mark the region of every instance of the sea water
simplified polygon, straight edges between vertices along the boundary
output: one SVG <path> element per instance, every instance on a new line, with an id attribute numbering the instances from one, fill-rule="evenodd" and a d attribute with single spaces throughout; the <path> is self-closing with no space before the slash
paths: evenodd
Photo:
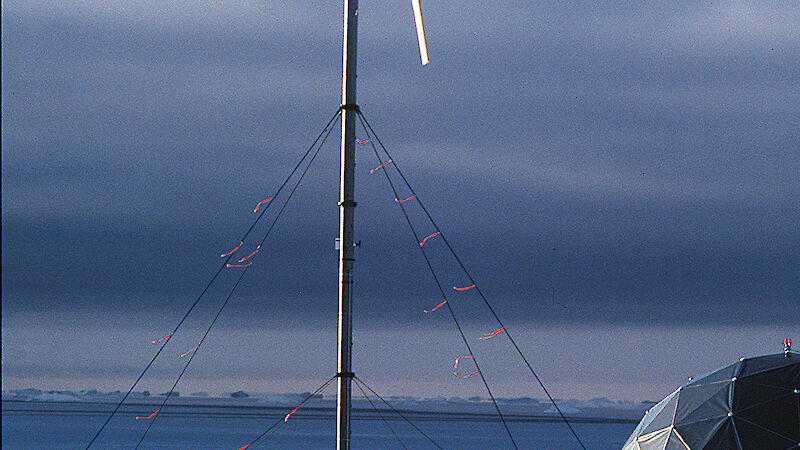
<path id="1" fill-rule="evenodd" d="M 334 447 L 335 421 L 330 410 L 309 410 L 283 421 L 284 408 L 221 408 L 192 406 L 161 413 L 140 448 L 155 449 L 237 449 L 251 442 L 275 423 L 279 425 L 275 431 L 254 447 L 281 449 L 325 449 Z M 113 404 L 3 402 L 2 423 L 2 449 L 84 449 L 109 414 Z M 411 421 L 441 447 L 449 449 L 513 448 L 502 423 L 494 418 L 447 414 L 427 413 L 422 415 L 411 414 Z M 387 412 L 356 413 L 352 422 L 352 449 L 437 448 L 434 444 L 400 417 Z M 581 448 L 564 422 L 516 417 L 507 422 L 518 448 L 539 449 L 572 449 Z M 138 415 L 146 416 L 153 413 L 150 406 L 125 405 L 109 423 L 92 447 L 100 449 L 133 449 L 149 423 L 147 419 L 134 419 Z M 574 429 L 588 449 L 619 449 L 635 427 L 636 423 L 596 421 L 573 423 Z"/>

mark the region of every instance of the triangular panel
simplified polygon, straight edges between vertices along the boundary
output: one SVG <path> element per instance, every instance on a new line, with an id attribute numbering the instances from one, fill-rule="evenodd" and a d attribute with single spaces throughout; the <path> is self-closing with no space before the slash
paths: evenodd
<path id="1" fill-rule="evenodd" d="M 697 378 L 693 381 L 687 383 L 684 387 L 694 386 L 729 380 L 734 376 L 740 363 L 742 362 L 738 361 L 729 365 L 716 370 L 706 375 Z"/>
<path id="2" fill-rule="evenodd" d="M 653 414 L 650 424 L 643 429 L 641 433 L 643 435 L 649 434 L 658 430 L 669 427 L 673 424 L 676 409 L 679 399 L 682 395 L 680 390 L 676 391 L 657 405 L 659 409 L 654 415 L 653 413 L 654 407 L 649 414 Z"/>
<path id="3" fill-rule="evenodd" d="M 638 438 L 639 447 L 643 450 L 664 450 L 667 441 L 670 435 L 671 428 L 669 428 L 653 433 L 644 435 Z"/>
<path id="4" fill-rule="evenodd" d="M 638 443 L 632 436 L 629 439 L 622 448 L 621 450 L 640 450 L 640 446 L 639 448 Z"/>
<path id="5" fill-rule="evenodd" d="M 671 432 L 666 444 L 665 450 L 692 450 L 687 447 L 674 429 Z"/>
<path id="6" fill-rule="evenodd" d="M 638 449 L 638 444 L 636 444 L 636 440 L 640 435 L 642 430 L 649 422 L 647 417 L 649 413 L 647 413 L 639 423 L 623 446 L 623 450 Z"/>
<path id="7" fill-rule="evenodd" d="M 777 433 L 757 425 L 742 418 L 734 417 L 734 421 L 739 440 L 743 448 L 748 449 L 785 449 L 797 444 L 797 440 L 785 435 Z"/>
<path id="8" fill-rule="evenodd" d="M 681 424 L 688 423 L 727 415 L 730 411 L 729 405 L 730 391 L 731 384 L 728 380 L 727 382 L 717 382 L 703 385 L 687 386 L 682 388 L 680 397 L 675 415 L 675 424 Z"/>
<path id="9" fill-rule="evenodd" d="M 719 430 L 726 423 L 730 421 L 728 415 L 722 417 L 680 425 L 676 425 L 675 428 L 686 444 L 693 449 L 700 449 L 704 448 L 706 444 Z"/>
<path id="10" fill-rule="evenodd" d="M 773 370 L 781 367 L 795 365 L 800 365 L 800 357 L 793 355 L 787 358 L 782 354 L 774 354 L 753 358 L 745 359 L 742 364 L 742 368 L 739 374 L 736 375 L 739 377 L 747 377 L 755 375 L 768 370 Z"/>
<path id="11" fill-rule="evenodd" d="M 791 392 L 781 397 L 744 410 L 735 412 L 733 417 L 741 418 L 772 431 L 788 437 L 795 442 L 800 442 L 800 421 L 797 409 L 798 395 Z"/>
<path id="12" fill-rule="evenodd" d="M 715 449 L 723 449 L 740 450 L 747 447 L 742 447 L 739 445 L 739 441 L 736 435 L 736 429 L 732 420 L 725 420 L 712 436 L 711 435 L 703 446 L 698 446 L 692 445 L 692 448 Z M 760 449 L 764 447 L 752 447 L 755 449 Z"/>
<path id="13" fill-rule="evenodd" d="M 792 381 L 800 371 L 800 364 L 785 366 L 770 370 L 766 370 L 751 376 L 738 378 L 736 382 L 735 392 L 734 411 L 745 408 L 751 404 L 760 403 L 771 398 L 783 396 L 784 394 L 792 392 L 799 387 Z"/>

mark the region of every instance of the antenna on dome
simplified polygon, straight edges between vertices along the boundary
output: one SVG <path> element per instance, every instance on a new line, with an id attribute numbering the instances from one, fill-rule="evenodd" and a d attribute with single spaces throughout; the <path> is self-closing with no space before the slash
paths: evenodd
<path id="1" fill-rule="evenodd" d="M 414 15 L 417 35 L 420 51 L 421 61 L 423 66 L 429 62 L 427 43 L 424 27 L 423 17 L 421 9 L 420 0 L 412 0 L 412 4 Z"/>

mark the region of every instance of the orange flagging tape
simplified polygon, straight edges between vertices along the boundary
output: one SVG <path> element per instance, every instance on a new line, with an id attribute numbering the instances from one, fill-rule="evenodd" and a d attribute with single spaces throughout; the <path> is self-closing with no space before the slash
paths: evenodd
<path id="1" fill-rule="evenodd" d="M 432 234 L 423 239 L 421 243 L 420 241 L 420 247 L 422 247 L 429 238 L 439 235 L 442 232 L 436 232 Z"/>
<path id="2" fill-rule="evenodd" d="M 403 203 L 416 197 L 416 195 L 413 195 L 403 200 L 396 199 L 394 200 L 398 203 Z"/>
<path id="3" fill-rule="evenodd" d="M 252 264 L 252 261 L 251 261 L 246 264 L 229 264 L 231 263 L 226 264 L 226 267 L 231 268 L 238 268 L 247 267 Z"/>
<path id="4" fill-rule="evenodd" d="M 374 169 L 371 170 L 370 173 L 374 173 L 380 169 L 381 168 L 392 162 L 392 161 L 390 158 L 389 160 L 381 164 Z"/>
<path id="5" fill-rule="evenodd" d="M 158 414 L 160 410 L 157 410 L 150 415 L 146 417 L 142 416 L 136 416 L 136 418 L 137 420 L 142 419 L 149 419 L 153 417 Z"/>
<path id="6" fill-rule="evenodd" d="M 199 347 L 199 345 L 192 348 L 186 352 L 180 355 L 181 358 L 186 356 L 192 352 L 193 351 L 197 350 Z"/>
<path id="7" fill-rule="evenodd" d="M 231 255 L 237 251 L 243 243 L 244 242 L 240 242 L 234 249 L 229 252 L 221 254 L 220 257 L 226 257 Z"/>
<path id="8" fill-rule="evenodd" d="M 498 328 L 500 329 L 495 330 L 490 333 L 484 333 L 484 336 L 479 338 L 479 339 L 484 340 L 489 339 L 498 335 L 505 331 L 505 327 Z"/>
<path id="9" fill-rule="evenodd" d="M 465 291 L 473 288 L 477 286 L 474 283 L 473 285 L 465 287 L 458 287 L 454 286 L 453 289 L 459 291 Z"/>
<path id="10" fill-rule="evenodd" d="M 356 140 L 358 143 L 364 145 L 362 144 L 366 144 L 370 142 L 371 142 L 371 138 L 369 138 L 365 141 L 361 141 L 357 139 Z"/>
<path id="11" fill-rule="evenodd" d="M 174 333 L 170 333 L 170 334 L 163 337 L 157 340 L 152 341 L 153 344 L 156 344 L 167 339 L 171 337 Z"/>
<path id="12" fill-rule="evenodd" d="M 257 253 L 258 253 L 260 249 L 260 245 L 258 246 L 257 246 L 256 250 L 247 256 L 237 261 L 241 263 L 245 261 L 253 256 Z"/>
<path id="13" fill-rule="evenodd" d="M 251 444 L 248 444 L 236 450 L 244 450 L 248 448 L 248 446 L 249 448 Z"/>
<path id="14" fill-rule="evenodd" d="M 426 310 L 423 311 L 426 313 L 430 313 L 434 311 L 442 306 L 447 303 L 447 299 L 439 304 L 431 310 L 430 311 Z"/>
<path id="15" fill-rule="evenodd" d="M 269 202 L 275 198 L 275 195 L 272 196 L 258 203 L 254 210 L 252 211 L 255 213 L 257 212 L 262 204 Z"/>
<path id="16" fill-rule="evenodd" d="M 455 375 L 462 378 L 468 378 L 474 375 L 479 373 L 479 371 L 477 370 L 467 375 L 461 375 L 457 372 L 458 364 L 460 359 L 470 358 L 474 358 L 474 356 L 472 355 L 468 355 L 466 356 L 458 356 L 455 360 L 454 369 L 454 375 Z"/>

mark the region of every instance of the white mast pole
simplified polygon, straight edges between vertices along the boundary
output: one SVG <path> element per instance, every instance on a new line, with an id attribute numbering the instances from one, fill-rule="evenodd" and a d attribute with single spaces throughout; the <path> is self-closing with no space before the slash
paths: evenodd
<path id="1" fill-rule="evenodd" d="M 350 448 L 351 396 L 351 386 L 353 374 L 351 364 L 352 334 L 352 277 L 354 249 L 353 223 L 355 203 L 354 197 L 355 135 L 357 117 L 356 94 L 357 15 L 358 0 L 344 0 L 343 65 L 342 90 L 342 118 L 340 206 L 339 294 L 338 340 L 337 450 L 346 450 Z"/>

